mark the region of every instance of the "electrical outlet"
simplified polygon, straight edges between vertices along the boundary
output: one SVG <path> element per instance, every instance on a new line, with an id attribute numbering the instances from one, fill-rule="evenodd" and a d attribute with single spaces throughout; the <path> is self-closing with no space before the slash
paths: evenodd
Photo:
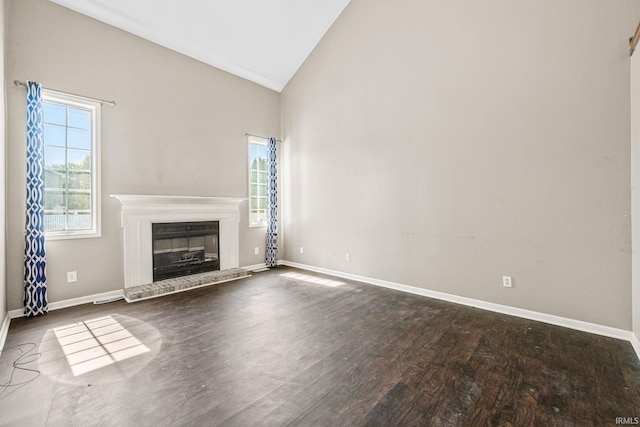
<path id="1" fill-rule="evenodd" d="M 254 254 L 257 255 L 261 252 L 259 252 L 259 247 L 255 247 L 254 250 Z"/>
<path id="2" fill-rule="evenodd" d="M 503 276 L 502 280 L 504 288 L 505 287 L 511 288 L 512 286 L 512 277 L 510 276 Z"/>
<path id="3" fill-rule="evenodd" d="M 304 252 L 304 248 L 301 246 L 299 250 L 300 254 L 303 254 Z"/>
<path id="4" fill-rule="evenodd" d="M 347 254 L 346 252 L 345 259 L 348 263 L 350 260 L 350 254 L 348 253 Z"/>
<path id="5" fill-rule="evenodd" d="M 70 271 L 72 272 L 67 272 L 67 281 L 68 283 L 77 282 L 77 272 L 75 271 Z"/>

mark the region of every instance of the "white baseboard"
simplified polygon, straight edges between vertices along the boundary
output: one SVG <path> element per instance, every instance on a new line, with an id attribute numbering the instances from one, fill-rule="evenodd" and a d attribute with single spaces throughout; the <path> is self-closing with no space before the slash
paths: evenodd
<path id="1" fill-rule="evenodd" d="M 631 342 L 640 359 L 640 345 L 635 345 L 631 339 L 637 339 L 630 331 L 582 321 L 562 317 L 539 312 L 502 305 L 484 301 L 416 287 L 333 270 L 287 261 L 282 261 L 283 265 L 330 275 L 414 294 L 464 305 L 499 313 L 560 326 L 572 329 L 623 340 Z"/>
<path id="2" fill-rule="evenodd" d="M 7 337 L 11 319 L 9 313 L 7 313 L 3 321 L 2 325 L 0 329 L 0 356 L 2 353 Z"/>
<path id="3" fill-rule="evenodd" d="M 630 341 L 639 359 L 640 359 L 640 340 L 636 334 L 635 333 L 631 333 L 631 337 Z"/>
<path id="4" fill-rule="evenodd" d="M 123 290 L 117 290 L 108 292 L 90 295 L 66 300 L 49 303 L 48 307 L 50 311 L 84 304 L 93 303 L 96 301 L 119 298 L 123 298 Z M 17 309 L 9 312 L 10 318 L 15 318 L 24 317 L 24 309 Z"/>

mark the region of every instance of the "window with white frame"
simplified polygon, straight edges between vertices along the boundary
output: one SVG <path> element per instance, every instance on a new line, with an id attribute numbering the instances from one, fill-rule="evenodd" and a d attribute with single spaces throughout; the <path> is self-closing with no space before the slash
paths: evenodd
<path id="1" fill-rule="evenodd" d="M 268 172 L 267 143 L 266 139 L 253 136 L 248 136 L 249 166 L 249 223 L 250 227 L 267 226 L 267 182 Z"/>
<path id="2" fill-rule="evenodd" d="M 100 172 L 99 162 L 100 144 L 100 122 L 101 104 L 43 90 L 44 149 L 45 199 L 45 231 L 48 239 L 65 238 L 100 237 L 100 188 L 99 184 Z"/>

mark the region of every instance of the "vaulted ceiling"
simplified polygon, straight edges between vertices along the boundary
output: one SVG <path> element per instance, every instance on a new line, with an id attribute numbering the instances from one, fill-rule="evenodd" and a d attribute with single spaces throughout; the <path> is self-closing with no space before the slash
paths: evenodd
<path id="1" fill-rule="evenodd" d="M 236 75 L 277 91 L 281 91 L 350 1 L 346 0 L 193 0 L 168 1 L 146 0 L 49 0 L 61 5 Z"/>

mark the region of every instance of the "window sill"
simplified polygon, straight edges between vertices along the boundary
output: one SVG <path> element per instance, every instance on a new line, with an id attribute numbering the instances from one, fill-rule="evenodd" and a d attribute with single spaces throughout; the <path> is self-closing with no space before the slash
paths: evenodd
<path id="1" fill-rule="evenodd" d="M 82 239 L 87 238 L 97 238 L 101 237 L 101 231 L 92 231 L 80 232 L 49 232 L 45 233 L 45 241 L 60 240 Z"/>

